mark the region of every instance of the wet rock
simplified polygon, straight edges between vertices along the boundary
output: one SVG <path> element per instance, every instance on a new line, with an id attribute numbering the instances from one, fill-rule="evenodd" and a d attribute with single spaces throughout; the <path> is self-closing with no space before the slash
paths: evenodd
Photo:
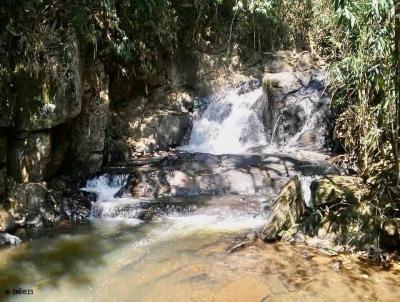
<path id="1" fill-rule="evenodd" d="M 21 243 L 21 239 L 16 236 L 8 234 L 9 233 L 0 232 L 0 246 L 5 245 L 17 245 Z"/>
<path id="2" fill-rule="evenodd" d="M 288 177 L 285 171 L 286 167 L 283 162 L 279 163 L 270 162 L 265 158 L 265 169 L 262 157 L 252 156 L 234 156 L 203 154 L 179 154 L 160 162 L 137 169 L 132 175 L 123 191 L 132 194 L 137 197 L 147 197 L 174 196 L 208 194 L 255 194 L 262 191 L 272 194 L 276 194 L 279 189 L 279 184 Z M 282 172 L 276 180 L 273 185 L 271 182 L 271 175 L 279 174 L 278 169 Z"/>
<path id="3" fill-rule="evenodd" d="M 0 209 L 0 232 L 7 232 L 11 230 L 15 227 L 15 221 L 13 217 L 6 211 L 4 209 Z"/>
<path id="4" fill-rule="evenodd" d="M 263 80 L 263 95 L 260 100 L 258 106 L 262 113 L 262 118 L 266 131 L 267 137 L 267 141 L 273 141 L 282 147 L 300 147 L 304 149 L 317 150 L 322 150 L 326 148 L 329 142 L 329 121 L 331 117 L 330 103 L 331 99 L 325 88 L 325 81 L 326 73 L 323 68 L 317 69 L 308 69 L 301 71 L 302 67 L 295 72 L 285 71 L 287 72 L 266 73 Z"/>
<path id="5" fill-rule="evenodd" d="M 7 194 L 6 209 L 13 217 L 18 225 L 29 227 L 37 227 L 45 225 L 52 225 L 57 221 L 59 217 L 54 209 L 54 205 L 48 202 L 47 196 L 48 192 L 46 182 L 20 184 L 12 183 L 10 181 L 8 192 Z"/>
<path id="6" fill-rule="evenodd" d="M 46 131 L 41 132 L 27 133 L 20 133 L 17 137 L 13 144 L 9 155 L 8 162 L 9 169 L 8 173 L 18 182 L 38 182 L 43 180 L 46 178 L 47 166 L 49 164 L 51 153 L 51 139 L 50 132 Z"/>
<path id="7" fill-rule="evenodd" d="M 136 197 L 150 197 L 196 195 L 217 194 L 265 194 L 270 198 L 277 196 L 281 188 L 285 185 L 289 178 L 300 171 L 304 174 L 309 169 L 322 174 L 329 169 L 329 165 L 324 165 L 299 159 L 294 155 L 283 153 L 256 155 L 216 155 L 201 153 L 179 153 L 169 155 L 157 161 L 142 161 L 139 167 L 133 168 L 128 172 L 131 176 L 126 186 L 117 195 L 131 194 Z"/>
<path id="8" fill-rule="evenodd" d="M 66 177 L 62 177 L 60 178 L 54 178 L 49 182 L 47 199 L 49 204 L 52 204 L 59 218 L 72 220 L 73 221 L 84 221 L 91 215 L 92 202 L 96 201 L 96 196 L 91 193 L 84 192 L 80 190 L 80 184 L 79 180 Z"/>
<path id="9" fill-rule="evenodd" d="M 269 214 L 261 235 L 263 240 L 266 241 L 276 240 L 282 236 L 282 232 L 288 230 L 299 222 L 305 213 L 305 204 L 302 193 L 300 181 L 298 176 L 294 176 L 282 189 Z"/>
<path id="10" fill-rule="evenodd" d="M 82 81 L 83 85 L 82 100 L 82 110 L 74 121 L 72 129 L 72 141 L 71 145 L 72 153 L 72 166 L 73 170 L 78 171 L 83 174 L 89 174 L 97 172 L 101 168 L 103 161 L 103 152 L 105 147 L 106 131 L 109 115 L 109 108 L 110 102 L 108 89 L 109 81 L 108 76 L 105 71 L 103 64 L 99 63 L 93 66 L 89 66 L 87 71 L 84 75 Z"/>
<path id="11" fill-rule="evenodd" d="M 321 206 L 326 204 L 330 204 L 344 202 L 348 202 L 353 203 L 361 200 L 365 193 L 363 182 L 361 178 L 352 176 L 333 175 L 331 176 L 327 176 L 312 182 L 311 187 L 312 201 L 314 206 Z"/>

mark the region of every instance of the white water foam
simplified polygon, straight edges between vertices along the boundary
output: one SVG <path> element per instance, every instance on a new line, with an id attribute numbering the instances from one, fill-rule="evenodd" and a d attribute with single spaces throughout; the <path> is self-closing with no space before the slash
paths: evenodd
<path id="1" fill-rule="evenodd" d="M 95 193 L 97 197 L 96 201 L 100 201 L 101 202 L 114 199 L 114 195 L 127 183 L 128 175 L 119 175 L 111 176 L 107 174 L 103 175 L 99 176 L 92 179 L 88 180 L 85 187 L 81 188 L 81 190 L 86 192 Z"/>
<path id="2" fill-rule="evenodd" d="M 129 175 L 114 175 L 112 176 L 105 174 L 87 181 L 86 187 L 80 189 L 83 191 L 97 194 L 96 195 L 96 202 L 92 202 L 91 215 L 91 219 L 95 220 L 98 219 L 105 219 L 109 221 L 120 222 L 124 222 L 130 224 L 137 224 L 142 222 L 141 220 L 134 218 L 135 214 L 135 204 L 137 204 L 139 200 L 134 198 L 119 198 L 114 196 L 126 183 Z"/>
<path id="3" fill-rule="evenodd" d="M 304 200 L 307 207 L 312 207 L 311 188 L 311 184 L 313 180 L 317 179 L 317 176 L 299 176 L 299 178 L 303 195 Z"/>
<path id="4" fill-rule="evenodd" d="M 245 152 L 249 148 L 266 144 L 264 128 L 256 113 L 252 108 L 262 95 L 262 88 L 258 88 L 250 92 L 242 94 L 235 90 L 230 91 L 228 94 L 220 99 L 212 101 L 207 107 L 199 119 L 194 122 L 189 144 L 180 148 L 181 150 L 191 152 L 202 152 L 214 154 L 237 154 Z"/>

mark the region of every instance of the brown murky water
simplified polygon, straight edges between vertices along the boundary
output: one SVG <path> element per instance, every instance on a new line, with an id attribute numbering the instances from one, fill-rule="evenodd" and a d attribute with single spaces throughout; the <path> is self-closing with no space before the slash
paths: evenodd
<path id="1" fill-rule="evenodd" d="M 2 300 L 21 301 L 209 301 L 223 302 L 248 301 L 400 301 L 400 266 L 395 266 L 388 270 L 342 256 L 331 258 L 319 255 L 314 251 L 302 246 L 293 246 L 281 243 L 273 244 L 258 243 L 233 253 L 228 252 L 235 234 L 243 232 L 248 224 L 252 227 L 260 222 L 254 218 L 246 218 L 246 224 L 229 219 L 218 221 L 201 216 L 176 217 L 167 222 L 141 225 L 102 221 L 80 226 L 70 224 L 49 232 L 18 247 L 0 250 L 0 289 L 33 289 L 33 295 L 1 295 Z"/>

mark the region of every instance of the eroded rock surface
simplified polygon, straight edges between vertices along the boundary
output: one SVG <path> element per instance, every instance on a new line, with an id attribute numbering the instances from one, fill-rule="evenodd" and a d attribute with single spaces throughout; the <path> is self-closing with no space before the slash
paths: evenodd
<path id="1" fill-rule="evenodd" d="M 271 68 L 267 68 L 268 72 L 264 74 L 263 85 L 264 92 L 261 101 L 261 115 L 266 129 L 267 141 L 275 142 L 280 147 L 299 147 L 303 149 L 316 150 L 326 149 L 329 144 L 329 134 L 331 130 L 329 127 L 331 117 L 330 104 L 331 99 L 325 83 L 326 73 L 324 66 L 317 66 L 308 53 L 297 56 L 293 64 L 287 65 L 289 58 L 276 56 L 275 60 L 282 63 L 273 64 Z"/>
<path id="2" fill-rule="evenodd" d="M 320 167 L 319 174 L 323 175 L 335 168 L 325 163 L 302 160 L 293 155 L 288 154 L 240 155 L 216 155 L 201 153 L 178 153 L 166 157 L 155 163 L 144 164 L 138 168 L 132 167 L 126 172 L 131 175 L 125 188 L 121 191 L 119 195 L 128 194 L 137 197 L 152 197 L 209 194 L 267 194 L 271 197 L 276 196 L 290 177 L 308 168 Z"/>
<path id="3" fill-rule="evenodd" d="M 264 227 L 261 234 L 263 240 L 270 241 L 278 239 L 282 236 L 283 232 L 295 227 L 301 220 L 305 214 L 306 208 L 299 178 L 295 176 L 284 186 L 272 207 Z"/>

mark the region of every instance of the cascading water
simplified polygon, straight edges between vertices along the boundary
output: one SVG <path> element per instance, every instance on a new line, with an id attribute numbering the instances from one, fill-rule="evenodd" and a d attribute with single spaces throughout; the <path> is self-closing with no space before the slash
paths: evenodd
<path id="1" fill-rule="evenodd" d="M 137 218 L 140 212 L 139 204 L 139 200 L 134 198 L 118 198 L 114 196 L 126 183 L 128 179 L 128 175 L 113 175 L 105 174 L 86 181 L 87 182 L 86 186 L 80 190 L 96 194 L 96 202 L 92 203 L 91 214 L 91 219 L 102 219 L 125 220 L 131 222 L 140 222 Z"/>
<path id="2" fill-rule="evenodd" d="M 166 211 L 163 206 L 168 207 L 170 204 L 163 204 L 148 200 L 134 198 L 129 196 L 125 197 L 116 197 L 116 193 L 127 183 L 128 175 L 113 175 L 105 174 L 88 180 L 85 187 L 80 190 L 96 194 L 96 201 L 92 203 L 91 214 L 91 218 L 94 219 L 121 221 L 131 224 L 137 224 L 144 221 L 138 218 L 145 216 L 146 211 L 157 212 L 158 216 L 162 216 L 162 222 L 169 222 L 169 226 L 160 232 L 177 232 L 181 232 L 183 227 L 185 232 L 203 229 L 224 230 L 229 231 L 250 228 L 254 228 L 262 225 L 265 219 L 261 211 L 262 205 L 262 200 L 257 197 L 247 203 L 243 202 L 244 198 L 239 196 L 228 198 L 229 202 L 222 197 L 211 197 L 207 198 L 208 202 L 200 206 L 189 207 L 190 202 L 185 203 L 185 200 L 181 202 L 182 206 L 178 207 L 181 210 L 170 210 Z M 194 201 L 192 200 L 199 197 L 188 196 L 186 201 Z"/>
<path id="3" fill-rule="evenodd" d="M 201 152 L 215 154 L 237 154 L 245 152 L 249 148 L 266 144 L 264 128 L 256 113 L 252 108 L 262 95 L 262 87 L 255 90 L 241 94 L 239 89 L 235 89 L 228 92 L 224 97 L 212 99 L 200 118 L 194 122 L 188 146 L 181 147 L 181 150 L 192 152 Z"/>

